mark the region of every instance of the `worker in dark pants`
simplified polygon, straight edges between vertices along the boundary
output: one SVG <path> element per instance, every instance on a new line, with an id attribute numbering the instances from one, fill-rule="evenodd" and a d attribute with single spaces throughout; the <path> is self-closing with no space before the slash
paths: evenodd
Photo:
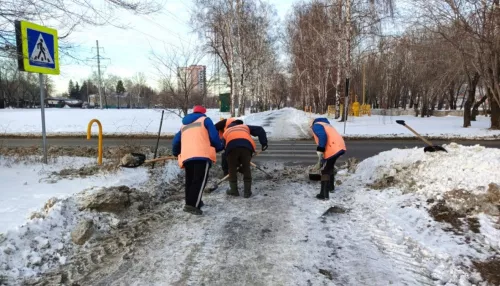
<path id="1" fill-rule="evenodd" d="M 251 136 L 257 136 L 262 147 L 262 151 L 267 150 L 267 137 L 264 129 L 259 126 L 244 125 L 242 120 L 236 120 L 229 125 L 223 136 L 223 141 L 227 155 L 228 160 L 230 189 L 227 192 L 228 195 L 235 196 L 239 196 L 239 193 L 237 183 L 237 174 L 238 170 L 243 173 L 244 181 L 244 198 L 249 198 L 252 194 L 251 190 L 252 178 L 250 164 L 253 155 L 256 149 L 255 143 Z"/>
<path id="2" fill-rule="evenodd" d="M 342 137 L 330 123 L 327 118 L 316 118 L 312 123 L 311 127 L 315 141 L 317 146 L 318 164 L 315 168 L 321 170 L 321 188 L 320 193 L 315 197 L 322 200 L 329 200 L 329 192 L 333 192 L 335 189 L 335 178 L 334 173 L 336 160 L 345 153 L 346 149 L 345 143 Z"/>
<path id="3" fill-rule="evenodd" d="M 216 162 L 216 152 L 222 151 L 224 147 L 220 139 L 213 123 L 210 118 L 206 117 L 206 109 L 202 106 L 195 106 L 192 113 L 183 118 L 181 130 L 176 134 L 173 141 L 172 152 L 174 156 L 177 156 L 180 167 L 185 169 L 186 178 L 185 185 L 185 204 L 184 211 L 197 215 L 201 215 L 203 213 L 201 209 L 203 205 L 202 198 L 202 194 L 207 182 L 209 171 L 211 164 Z"/>
<path id="4" fill-rule="evenodd" d="M 215 125 L 216 129 L 219 133 L 219 136 L 221 140 L 223 139 L 223 135 L 224 133 L 227 129 L 230 124 L 236 120 L 236 118 L 229 118 L 227 119 L 223 119 L 216 123 Z M 227 156 L 226 152 L 222 152 L 224 153 L 221 153 L 221 166 L 223 171 L 224 177 L 228 175 L 229 174 L 229 170 L 227 160 Z"/>

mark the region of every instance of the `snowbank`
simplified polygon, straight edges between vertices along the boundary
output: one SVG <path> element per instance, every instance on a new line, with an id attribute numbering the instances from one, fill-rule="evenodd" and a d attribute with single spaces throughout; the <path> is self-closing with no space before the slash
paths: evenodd
<path id="1" fill-rule="evenodd" d="M 18 162 L 10 158 L 2 157 L 0 161 L 0 180 L 2 184 L 2 199 L 0 203 L 0 285 L 3 278 L 10 283 L 26 277 L 30 277 L 64 264 L 78 248 L 71 240 L 71 232 L 81 220 L 91 220 L 97 227 L 100 235 L 108 233 L 119 221 L 117 215 L 110 213 L 100 213 L 95 211 L 81 210 L 81 203 L 85 198 L 104 187 L 121 186 L 135 187 L 142 192 L 148 193 L 152 197 L 156 196 L 153 184 L 160 184 L 164 187 L 179 174 L 180 170 L 175 162 L 168 162 L 164 168 L 155 173 L 149 173 L 147 168 L 128 169 L 124 168 L 112 173 L 100 172 L 83 177 L 60 177 L 54 174 L 60 174 L 62 169 L 75 168 L 91 165 L 95 165 L 95 159 L 75 157 L 61 157 L 53 164 L 45 165 L 28 161 Z"/>
<path id="2" fill-rule="evenodd" d="M 484 138 L 500 138 L 500 131 L 488 130 L 490 123 L 489 118 L 479 116 L 477 121 L 472 123 L 472 128 L 462 128 L 463 118 L 454 116 L 422 118 L 410 116 L 366 116 L 364 117 L 349 117 L 344 135 L 344 123 L 329 117 L 332 124 L 347 138 L 369 138 L 376 137 L 383 138 L 406 137 L 415 137 L 412 133 L 395 122 L 398 118 L 404 120 L 413 128 L 423 135 L 433 138 L 465 138 L 469 139 Z M 46 109 L 46 126 L 48 135 L 84 135 L 89 121 L 95 118 L 99 119 L 103 126 L 103 130 L 106 135 L 118 135 L 125 136 L 142 135 L 153 136 L 157 134 L 162 110 L 143 109 L 137 110 L 130 109 L 112 110 L 86 109 Z M 309 128 L 310 120 L 321 115 L 307 113 L 293 108 L 285 108 L 283 109 L 251 114 L 242 117 L 247 124 L 263 126 L 270 139 L 302 139 L 311 138 Z M 41 135 L 40 111 L 36 109 L 6 109 L 0 111 L 0 135 Z M 162 128 L 162 135 L 174 135 L 182 125 L 179 117 L 171 112 L 166 112 Z M 219 121 L 221 117 L 228 118 L 229 113 L 221 113 L 216 109 L 207 110 L 207 115 L 215 122 Z M 93 132 L 97 132 L 97 126 L 93 126 Z"/>
<path id="3" fill-rule="evenodd" d="M 52 197 L 62 198 L 96 186 L 109 187 L 107 186 L 125 185 L 133 187 L 142 184 L 148 179 L 147 170 L 143 168 L 133 169 L 122 168 L 115 173 L 98 172 L 97 174 L 83 177 L 61 178 L 55 174 L 64 169 L 76 169 L 85 166 L 95 166 L 95 158 L 63 157 L 59 157 L 56 162 L 52 162 L 48 165 L 26 161 L 15 163 L 12 159 L 0 157 L 0 182 L 2 182 L 2 200 L 0 200 L 0 233 L 15 229 L 24 223 L 30 213 L 42 207 L 44 203 Z"/>
<path id="4" fill-rule="evenodd" d="M 390 151 L 383 152 L 376 156 L 367 159 L 359 164 L 356 173 L 357 178 L 367 184 L 384 184 L 388 186 L 396 185 L 400 187 L 405 186 L 405 192 L 416 192 L 424 194 L 429 197 L 439 197 L 449 191 L 463 189 L 475 194 L 485 193 L 490 183 L 500 184 L 500 150 L 477 145 L 473 146 L 464 146 L 453 143 L 444 146 L 448 152 L 423 153 L 422 148 L 406 149 L 394 149 Z"/>
<path id="5" fill-rule="evenodd" d="M 458 283 L 464 285 L 476 284 L 482 279 L 466 274 L 477 270 L 473 265 L 478 261 L 486 261 L 492 257 L 497 257 L 500 252 L 500 181 L 500 150 L 487 148 L 478 145 L 467 147 L 452 143 L 444 146 L 449 152 L 424 153 L 422 149 L 393 149 L 362 161 L 358 166 L 354 175 L 348 178 L 340 188 L 351 191 L 357 190 L 354 195 L 354 209 L 365 209 L 366 220 L 379 224 L 384 224 L 387 229 L 391 229 L 392 235 L 396 242 L 391 242 L 390 247 L 394 247 L 392 243 L 405 245 L 406 252 L 423 261 L 431 277 L 440 283 Z"/>

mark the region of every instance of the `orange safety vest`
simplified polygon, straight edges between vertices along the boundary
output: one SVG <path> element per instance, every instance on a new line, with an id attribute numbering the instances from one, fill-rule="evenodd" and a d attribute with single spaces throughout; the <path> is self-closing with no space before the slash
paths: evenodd
<path id="1" fill-rule="evenodd" d="M 205 128 L 204 123 L 206 117 L 201 117 L 192 123 L 187 125 L 182 125 L 181 130 L 181 152 L 178 157 L 178 162 L 180 167 L 184 169 L 184 161 L 194 158 L 207 158 L 216 163 L 216 152 L 215 148 L 211 146 L 208 130 Z"/>
<path id="2" fill-rule="evenodd" d="M 241 124 L 229 128 L 224 132 L 223 137 L 224 138 L 226 142 L 226 146 L 228 145 L 230 141 L 238 139 L 243 139 L 248 140 L 251 144 L 253 148 L 253 151 L 257 150 L 256 149 L 256 145 L 254 141 L 251 136 L 249 127 L 247 125 Z"/>
<path id="3" fill-rule="evenodd" d="M 341 135 L 337 132 L 335 128 L 329 124 L 322 122 L 318 122 L 314 124 L 319 124 L 323 126 L 325 130 L 327 137 L 327 142 L 325 146 L 324 158 L 327 159 L 333 156 L 340 151 L 343 150 L 345 151 L 346 149 L 345 143 Z M 319 140 L 317 136 L 313 132 L 314 139 L 317 145 L 319 142 Z"/>
<path id="4" fill-rule="evenodd" d="M 223 139 L 223 135 L 226 130 L 227 130 L 228 126 L 236 120 L 236 118 L 228 118 L 227 120 L 226 118 L 226 123 L 224 128 L 223 130 L 219 130 L 219 135 L 220 139 Z"/>

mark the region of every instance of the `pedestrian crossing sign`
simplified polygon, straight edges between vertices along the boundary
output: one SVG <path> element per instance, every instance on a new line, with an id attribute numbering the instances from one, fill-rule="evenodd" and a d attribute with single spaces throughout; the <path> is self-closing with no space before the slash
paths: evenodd
<path id="1" fill-rule="evenodd" d="M 16 21 L 16 37 L 18 57 L 18 66 L 21 71 L 46 74 L 60 74 L 58 54 L 58 37 L 57 30 L 24 21 Z"/>

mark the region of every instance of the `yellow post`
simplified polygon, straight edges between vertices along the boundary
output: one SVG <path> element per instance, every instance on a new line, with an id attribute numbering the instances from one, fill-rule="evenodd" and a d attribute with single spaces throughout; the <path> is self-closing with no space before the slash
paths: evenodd
<path id="1" fill-rule="evenodd" d="M 360 105 L 358 101 L 355 101 L 352 106 L 352 108 L 353 116 L 358 117 L 360 116 Z"/>
<path id="2" fill-rule="evenodd" d="M 95 119 L 93 119 L 89 122 L 87 130 L 87 140 L 90 140 L 91 138 L 91 128 L 94 122 L 98 124 L 99 131 L 98 140 L 98 165 L 102 165 L 103 148 L 102 141 L 102 125 L 99 120 Z"/>

